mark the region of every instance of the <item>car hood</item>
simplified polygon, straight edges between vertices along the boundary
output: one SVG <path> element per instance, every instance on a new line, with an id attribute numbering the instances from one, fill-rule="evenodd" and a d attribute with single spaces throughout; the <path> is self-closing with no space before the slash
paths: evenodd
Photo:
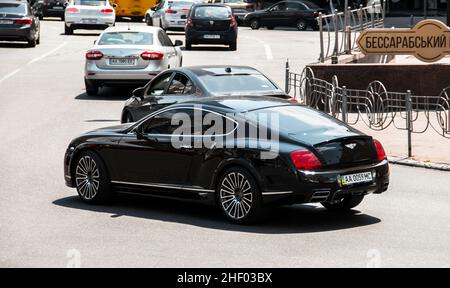
<path id="1" fill-rule="evenodd" d="M 124 131 L 132 126 L 135 123 L 125 123 L 123 124 L 99 128 L 87 133 L 89 134 L 96 133 L 94 134 L 101 133 L 118 133 Z"/>

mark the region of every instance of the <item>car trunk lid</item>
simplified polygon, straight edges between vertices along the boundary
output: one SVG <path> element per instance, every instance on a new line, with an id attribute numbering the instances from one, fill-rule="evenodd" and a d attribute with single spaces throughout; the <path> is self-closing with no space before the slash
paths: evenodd
<path id="1" fill-rule="evenodd" d="M 98 51 L 102 52 L 104 56 L 101 60 L 97 60 L 96 63 L 97 67 L 101 69 L 114 70 L 134 70 L 145 69 L 148 65 L 153 64 L 159 64 L 161 60 L 146 60 L 142 59 L 141 54 L 144 52 L 164 52 L 159 50 L 154 46 L 148 46 L 150 45 L 142 46 L 138 45 L 122 46 L 121 44 L 120 48 L 112 47 L 105 48 L 100 46 L 91 50 L 93 51 Z"/>
<path id="2" fill-rule="evenodd" d="M 200 31 L 208 32 L 211 31 L 229 31 L 230 29 L 230 25 L 231 19 L 193 19 L 193 23 L 195 30 Z"/>

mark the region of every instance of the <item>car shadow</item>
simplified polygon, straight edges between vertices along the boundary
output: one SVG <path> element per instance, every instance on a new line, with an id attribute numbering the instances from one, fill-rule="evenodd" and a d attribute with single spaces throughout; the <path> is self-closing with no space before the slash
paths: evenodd
<path id="1" fill-rule="evenodd" d="M 71 35 L 67 35 L 64 33 L 60 33 L 61 36 L 82 36 L 86 37 L 87 36 L 92 36 L 97 37 L 102 33 L 81 33 L 73 32 L 73 34 Z"/>
<path id="2" fill-rule="evenodd" d="M 230 51 L 229 47 L 227 46 L 192 46 L 191 50 L 188 51 L 223 51 L 236 52 L 234 51 Z M 183 45 L 183 47 L 181 47 L 181 50 L 186 51 L 186 49 Z"/>
<path id="3" fill-rule="evenodd" d="M 309 205 L 302 205 L 284 206 L 270 209 L 266 214 L 265 219 L 252 225 L 238 225 L 227 222 L 216 207 L 193 203 L 147 197 L 126 195 L 119 195 L 115 202 L 107 206 L 92 205 L 84 203 L 76 195 L 55 200 L 53 204 L 61 207 L 84 210 L 96 213 L 106 213 L 111 214 L 110 218 L 131 217 L 161 221 L 178 223 L 219 230 L 264 234 L 277 234 L 310 233 L 333 231 L 372 225 L 382 221 L 378 218 L 353 210 L 344 213 L 330 212 L 323 208 Z"/>
<path id="4" fill-rule="evenodd" d="M 97 100 L 106 101 L 124 101 L 131 97 L 133 90 L 137 88 L 135 87 L 102 87 L 101 89 L 100 87 L 98 94 L 94 96 L 87 95 L 85 92 L 78 95 L 73 99 L 77 100 L 94 100 L 99 101 Z"/>
<path id="5" fill-rule="evenodd" d="M 0 42 L 0 48 L 13 48 L 11 49 L 20 48 L 32 48 L 30 47 L 29 47 L 27 42 Z"/>

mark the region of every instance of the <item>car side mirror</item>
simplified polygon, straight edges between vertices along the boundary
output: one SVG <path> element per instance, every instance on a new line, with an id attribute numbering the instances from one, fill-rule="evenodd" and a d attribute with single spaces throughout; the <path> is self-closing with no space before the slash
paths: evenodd
<path id="1" fill-rule="evenodd" d="M 117 8 L 118 6 L 118 5 L 114 3 L 111 5 L 113 8 Z"/>
<path id="2" fill-rule="evenodd" d="M 145 89 L 144 87 L 140 87 L 140 88 L 135 89 L 132 93 L 133 96 L 141 99 L 144 97 L 144 93 Z"/>
<path id="3" fill-rule="evenodd" d="M 183 44 L 184 43 L 180 40 L 175 40 L 174 45 L 175 46 L 182 46 Z"/>

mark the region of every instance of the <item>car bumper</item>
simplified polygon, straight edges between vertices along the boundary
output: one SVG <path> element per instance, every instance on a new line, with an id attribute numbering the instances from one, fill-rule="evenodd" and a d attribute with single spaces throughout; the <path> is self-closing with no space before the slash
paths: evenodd
<path id="1" fill-rule="evenodd" d="M 385 160 L 377 164 L 357 167 L 344 169 L 317 172 L 301 171 L 297 171 L 297 179 L 286 189 L 281 189 L 284 191 L 266 191 L 262 192 L 263 198 L 265 203 L 276 202 L 299 203 L 306 203 L 333 202 L 352 195 L 380 194 L 386 191 L 389 185 L 389 168 L 388 161 Z M 340 181 L 341 175 L 348 175 L 363 172 L 371 172 L 375 176 L 373 181 L 368 183 L 364 183 L 347 186 L 343 186 Z"/>
<path id="2" fill-rule="evenodd" d="M 106 16 L 100 17 L 78 16 L 80 15 L 74 16 L 66 13 L 65 18 L 65 25 L 74 29 L 102 29 L 113 26 L 115 22 L 115 16 Z"/>
<path id="3" fill-rule="evenodd" d="M 162 24 L 165 29 L 182 29 L 184 30 L 186 23 L 186 19 L 176 18 L 164 18 L 163 20 L 163 24 Z"/>
<path id="4" fill-rule="evenodd" d="M 186 32 L 186 41 L 188 41 L 192 44 L 227 44 L 233 42 L 235 42 L 237 38 L 237 30 L 231 31 L 197 31 L 189 29 Z M 221 37 L 217 39 L 211 39 L 205 38 L 205 35 L 218 35 Z"/>
<path id="5" fill-rule="evenodd" d="M 26 26 L 18 28 L 1 28 L 0 31 L 0 40 L 23 40 L 25 41 L 34 39 L 35 35 L 34 30 L 30 25 L 26 25 Z"/>

